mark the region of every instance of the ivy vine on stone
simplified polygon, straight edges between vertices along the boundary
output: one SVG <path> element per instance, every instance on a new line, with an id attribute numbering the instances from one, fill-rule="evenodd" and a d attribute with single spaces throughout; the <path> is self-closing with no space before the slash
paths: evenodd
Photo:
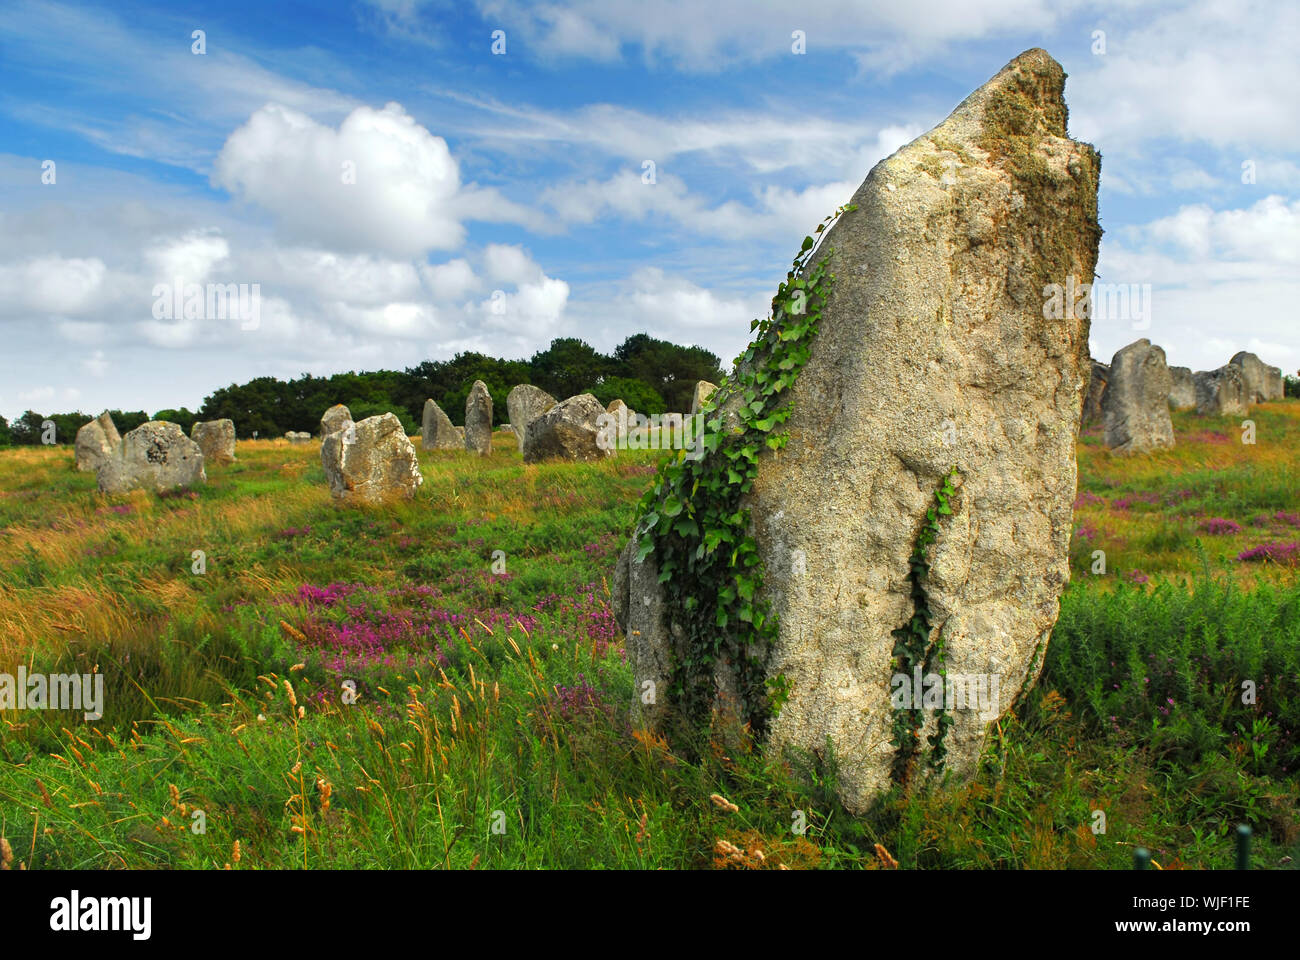
<path id="1" fill-rule="evenodd" d="M 892 651 L 895 671 L 911 680 L 915 668 L 920 667 L 924 678 L 937 669 L 946 692 L 946 671 L 943 666 L 944 647 L 942 634 L 931 643 L 933 628 L 927 585 L 930 567 L 928 550 L 942 531 L 941 519 L 953 513 L 951 503 L 960 473 L 954 465 L 935 492 L 935 504 L 929 507 L 913 547 L 908 577 L 913 613 L 908 622 L 892 632 L 895 642 Z M 920 750 L 920 734 L 924 719 L 922 704 L 913 703 L 910 709 L 896 710 L 892 726 L 892 741 L 896 749 L 892 769 L 893 778 L 904 785 L 910 776 L 915 758 Z M 941 770 L 946 755 L 945 736 L 954 719 L 942 708 L 937 719 L 937 730 L 928 739 L 931 748 L 929 764 L 933 770 Z"/>
<path id="2" fill-rule="evenodd" d="M 660 463 L 655 482 L 640 502 L 636 529 L 639 561 L 654 551 L 676 647 L 668 696 L 683 721 L 698 725 L 707 718 L 717 695 L 717 672 L 720 667 L 733 672 L 743 717 L 760 739 L 789 691 L 783 676 L 768 680 L 765 667 L 777 634 L 776 620 L 762 594 L 763 565 L 750 530 L 750 513 L 741 503 L 757 476 L 760 452 L 782 449 L 790 435 L 776 429 L 791 416 L 788 392 L 808 360 L 832 281 L 825 258 L 809 267 L 818 245 L 808 236 L 773 299 L 769 318 L 751 323 L 754 339 L 705 405 L 704 456 L 691 460 L 682 451 Z M 836 210 L 815 229 L 819 237 L 841 214 L 857 208 L 849 204 Z"/>

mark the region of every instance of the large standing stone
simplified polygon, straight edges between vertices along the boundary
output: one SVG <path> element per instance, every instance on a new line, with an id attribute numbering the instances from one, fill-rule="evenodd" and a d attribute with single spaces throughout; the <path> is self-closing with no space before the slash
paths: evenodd
<path id="1" fill-rule="evenodd" d="M 1284 395 L 1282 376 L 1280 368 L 1267 365 L 1254 354 L 1242 351 L 1234 355 L 1228 363 L 1241 368 L 1245 386 L 1247 403 L 1269 402 L 1282 399 Z"/>
<path id="2" fill-rule="evenodd" d="M 179 424 L 163 421 L 149 421 L 126 434 L 121 443 L 100 468 L 97 477 L 99 491 L 112 494 L 123 493 L 135 488 L 150 489 L 161 492 L 180 487 L 189 487 L 206 482 L 203 455 L 199 445 L 185 435 Z"/>
<path id="3" fill-rule="evenodd" d="M 476 380 L 472 386 L 466 401 L 464 440 L 465 448 L 482 456 L 488 455 L 491 451 L 491 445 L 493 414 L 493 402 L 488 389 L 481 380 Z"/>
<path id="4" fill-rule="evenodd" d="M 1091 373 L 1088 388 L 1085 396 L 1082 413 L 1082 424 L 1087 425 L 1102 422 L 1102 401 L 1110 374 L 1110 369 L 1108 365 L 1095 360 L 1091 360 Z"/>
<path id="5" fill-rule="evenodd" d="M 592 394 L 582 394 L 567 399 L 530 421 L 524 433 L 523 454 L 524 463 L 532 463 L 547 459 L 562 459 L 574 461 L 597 461 L 614 454 L 613 448 L 602 448 L 597 440 L 601 432 L 598 420 L 605 411 Z"/>
<path id="6" fill-rule="evenodd" d="M 191 437 L 198 445 L 203 454 L 205 463 L 229 464 L 235 461 L 236 432 L 233 422 L 228 418 L 203 422 L 197 421 L 192 425 Z"/>
<path id="7" fill-rule="evenodd" d="M 693 394 L 691 413 L 692 416 L 700 412 L 706 402 L 717 389 L 716 385 L 706 381 L 697 381 Z"/>
<path id="8" fill-rule="evenodd" d="M 322 440 L 331 433 L 346 428 L 347 424 L 352 422 L 352 417 L 349 408 L 343 404 L 336 404 L 328 409 L 321 418 L 320 425 L 320 435 Z"/>
<path id="9" fill-rule="evenodd" d="M 1141 339 L 1117 351 L 1112 360 L 1109 381 L 1102 402 L 1106 446 L 1120 453 L 1141 453 L 1174 447 L 1174 435 L 1169 409 L 1169 397 L 1172 383 L 1163 349 L 1150 343 L 1147 339 Z"/>
<path id="10" fill-rule="evenodd" d="M 75 441 L 76 470 L 87 472 L 97 471 L 113 453 L 121 443 L 121 438 L 107 410 L 98 417 L 82 426 L 78 431 Z"/>
<path id="11" fill-rule="evenodd" d="M 449 449 L 462 449 L 463 442 L 449 418 L 438 404 L 433 399 L 427 399 L 423 410 L 421 444 L 424 450 Z"/>
<path id="12" fill-rule="evenodd" d="M 511 428 L 515 435 L 522 451 L 525 432 L 528 423 L 554 406 L 557 401 L 548 393 L 533 385 L 522 384 L 512 388 L 507 397 L 507 405 Z"/>
<path id="13" fill-rule="evenodd" d="M 412 498 L 422 482 L 416 451 L 406 434 L 399 419 L 391 412 L 365 419 L 353 425 L 353 429 L 337 429 L 326 436 L 322 444 L 321 459 L 332 497 L 346 503 L 379 503 L 392 498 Z"/>
<path id="14" fill-rule="evenodd" d="M 1194 374 L 1194 379 L 1197 414 L 1204 416 L 1247 416 L 1250 397 L 1242 367 L 1229 363 L 1213 371 L 1201 371 Z"/>
<path id="15" fill-rule="evenodd" d="M 1188 367 L 1171 366 L 1169 370 L 1171 381 L 1171 388 L 1169 398 L 1169 406 L 1174 409 L 1184 409 L 1196 406 L 1195 384 L 1193 372 Z"/>
<path id="16" fill-rule="evenodd" d="M 1044 311 L 1045 285 L 1092 281 L 1100 233 L 1096 203 L 1100 159 L 1091 146 L 1067 139 L 1063 69 L 1042 50 L 1029 50 L 963 102 L 943 124 L 876 165 L 820 248 L 835 278 L 807 364 L 792 387 L 788 444 L 777 454 L 760 447 L 757 479 L 740 506 L 748 509 L 778 636 L 765 670 L 788 683 L 788 698 L 769 730 L 770 742 L 826 757 L 828 741 L 836 756 L 840 796 L 850 811 L 862 811 L 891 784 L 895 632 L 915 615 L 911 554 L 943 478 L 955 464 L 962 478 L 956 501 L 928 555 L 931 565 L 924 587 L 934 628 L 929 641 L 943 640 L 948 676 L 986 684 L 984 702 L 950 712 L 946 767 L 960 776 L 972 773 L 992 722 L 1038 674 L 1066 580 L 1076 484 L 1075 444 L 1089 364 L 1087 311 Z M 657 706 L 633 705 L 651 723 L 669 699 L 674 611 L 663 606 L 654 552 L 637 565 L 632 543 L 622 556 L 613 607 L 622 616 L 638 697 L 653 680 Z M 717 402 L 725 424 L 745 399 L 732 386 Z M 939 728 L 931 710 L 920 733 L 926 739 Z M 913 778 L 925 775 L 925 739 Z"/>

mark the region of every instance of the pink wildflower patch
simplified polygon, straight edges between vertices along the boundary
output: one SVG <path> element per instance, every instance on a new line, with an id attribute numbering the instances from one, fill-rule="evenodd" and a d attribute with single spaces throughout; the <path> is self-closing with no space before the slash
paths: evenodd
<path id="1" fill-rule="evenodd" d="M 1245 562 L 1272 562 L 1284 564 L 1295 564 L 1300 561 L 1300 543 L 1294 542 L 1268 542 L 1242 552 L 1238 556 L 1238 560 Z"/>
<path id="2" fill-rule="evenodd" d="M 1240 533 L 1243 529 L 1241 525 L 1229 519 L 1216 517 L 1203 521 L 1200 526 L 1203 531 L 1212 535 L 1224 535 Z"/>

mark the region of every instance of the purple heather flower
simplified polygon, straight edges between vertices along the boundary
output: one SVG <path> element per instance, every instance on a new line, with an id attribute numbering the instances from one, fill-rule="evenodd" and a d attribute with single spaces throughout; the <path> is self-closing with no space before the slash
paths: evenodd
<path id="1" fill-rule="evenodd" d="M 1241 525 L 1229 519 L 1218 517 L 1206 519 L 1201 524 L 1201 530 L 1212 535 L 1223 535 L 1240 533 L 1243 529 Z"/>
<path id="2" fill-rule="evenodd" d="M 1246 562 L 1265 561 L 1292 564 L 1300 560 L 1300 543 L 1269 542 L 1242 552 L 1238 556 L 1238 560 Z"/>

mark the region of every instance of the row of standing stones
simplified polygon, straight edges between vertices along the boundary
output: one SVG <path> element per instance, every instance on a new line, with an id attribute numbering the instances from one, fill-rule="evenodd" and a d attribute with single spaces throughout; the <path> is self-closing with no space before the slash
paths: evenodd
<path id="1" fill-rule="evenodd" d="M 1119 453 L 1141 453 L 1175 446 L 1170 410 L 1194 408 L 1201 416 L 1245 416 L 1251 404 L 1281 400 L 1285 394 L 1281 368 L 1267 365 L 1253 353 L 1239 352 L 1217 370 L 1193 372 L 1187 367 L 1168 367 L 1164 350 L 1142 338 L 1118 351 L 1108 365 L 1092 359 L 1082 418 L 1083 425 L 1103 423 L 1105 445 Z"/>
<path id="2" fill-rule="evenodd" d="M 230 419 L 195 422 L 188 439 L 177 424 L 152 420 L 121 436 L 107 411 L 79 428 L 75 444 L 75 461 L 78 470 L 96 472 L 100 491 L 115 494 L 142 487 L 160 492 L 206 482 L 205 464 L 235 462 L 236 429 Z M 332 495 L 342 501 L 372 503 L 395 497 L 412 497 L 422 481 L 414 448 L 397 417 L 390 413 L 354 422 L 346 405 L 338 404 L 326 411 L 320 422 L 322 462 Z M 618 399 L 605 409 L 588 393 L 560 402 L 533 385 L 518 385 L 507 397 L 511 425 L 526 463 L 552 459 L 592 462 L 613 454 L 614 450 L 599 442 L 602 413 L 614 414 L 623 431 L 635 415 Z M 457 428 L 433 399 L 426 400 L 420 442 L 425 450 L 464 449 L 485 457 L 491 450 L 493 403 L 485 383 L 475 380 L 467 399 L 465 425 Z M 283 436 L 292 444 L 311 441 L 310 433 L 290 431 Z M 696 387 L 696 407 L 714 386 L 702 381 Z"/>
<path id="3" fill-rule="evenodd" d="M 336 405 L 321 420 L 322 460 L 332 495 L 341 501 L 373 503 L 392 498 L 412 498 L 422 482 L 414 449 L 396 417 L 390 413 L 354 423 L 346 406 Z M 525 464 L 546 461 L 597 462 L 615 454 L 602 420 L 613 418 L 620 434 L 639 421 L 620 398 L 603 408 L 592 394 L 578 394 L 561 402 L 532 384 L 514 386 L 507 396 L 508 430 L 514 435 Z M 485 383 L 475 380 L 466 399 L 464 427 L 456 427 L 435 400 L 427 399 L 422 413 L 421 445 L 426 451 L 463 449 L 483 457 L 491 452 L 493 401 Z M 700 381 L 697 385 L 692 413 L 696 413 L 715 385 Z"/>

